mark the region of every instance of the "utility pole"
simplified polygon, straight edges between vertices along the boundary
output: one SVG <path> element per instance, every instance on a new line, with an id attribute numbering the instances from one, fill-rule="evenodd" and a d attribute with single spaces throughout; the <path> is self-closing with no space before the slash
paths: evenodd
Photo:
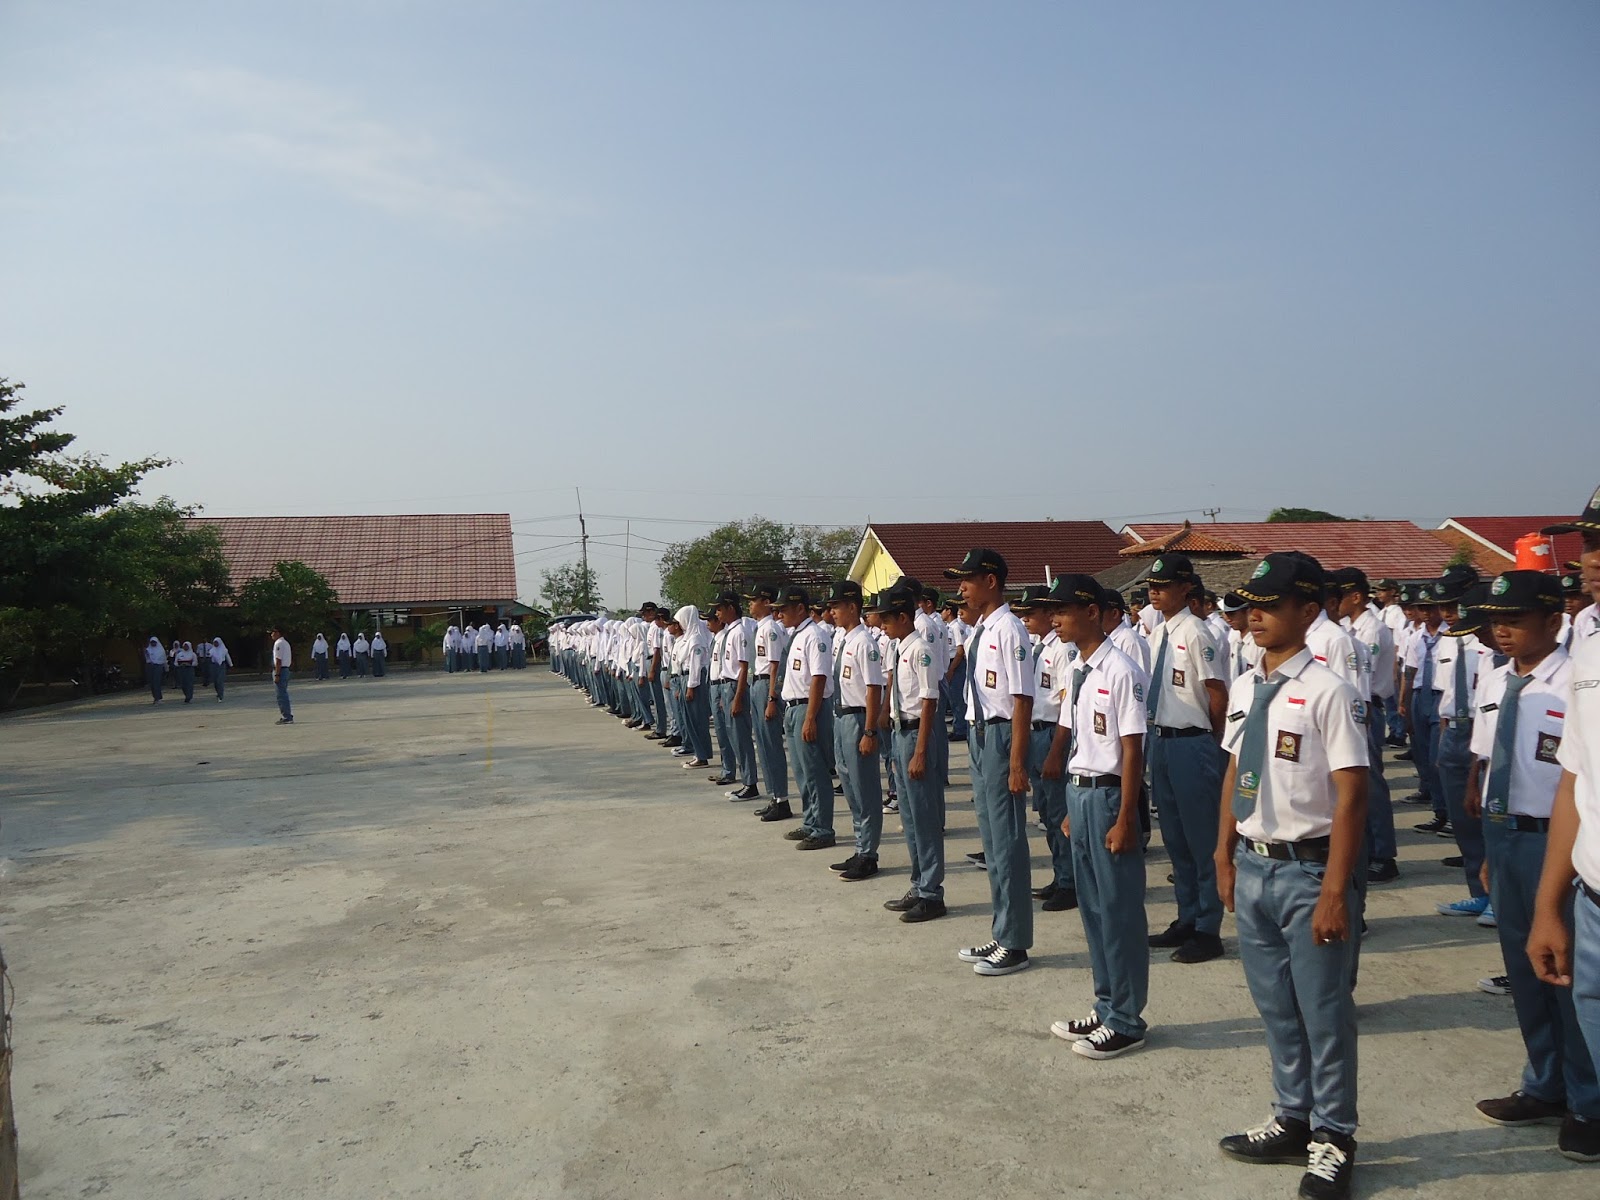
<path id="1" fill-rule="evenodd" d="M 587 538 L 586 526 L 581 504 L 581 490 L 575 487 L 578 506 L 578 516 L 580 524 L 581 558 L 582 579 L 581 584 L 581 602 L 579 606 L 580 611 L 588 611 L 591 606 L 591 599 L 589 591 L 589 568 L 587 554 Z"/>
<path id="2" fill-rule="evenodd" d="M 1218 508 L 1209 508 L 1207 509 L 1203 509 L 1203 514 L 1211 518 L 1212 523 L 1216 523 L 1216 518 L 1222 509 Z"/>
<path id="3" fill-rule="evenodd" d="M 625 547 L 624 570 L 624 601 L 623 608 L 627 609 L 629 605 L 628 592 L 628 558 L 631 545 L 631 520 L 625 523 Z"/>

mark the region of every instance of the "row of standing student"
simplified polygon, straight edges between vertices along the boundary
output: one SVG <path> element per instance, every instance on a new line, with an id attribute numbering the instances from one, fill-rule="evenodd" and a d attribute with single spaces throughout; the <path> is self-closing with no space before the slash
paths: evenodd
<path id="1" fill-rule="evenodd" d="M 491 670 L 524 669 L 527 664 L 527 641 L 520 624 L 501 623 L 496 629 L 486 622 L 479 627 L 468 625 L 463 629 L 451 624 L 442 639 L 443 661 L 446 674 L 460 671 L 486 673 Z"/>
<path id="2" fill-rule="evenodd" d="M 163 649 L 159 638 L 152 636 L 148 640 L 143 653 L 143 666 L 146 685 L 151 695 L 153 705 L 162 703 L 166 687 L 172 687 L 182 692 L 185 705 L 193 702 L 197 680 L 202 687 L 212 687 L 219 702 L 225 698 L 227 672 L 233 661 L 221 637 L 197 645 L 188 641 L 174 641 L 169 649 Z"/>
<path id="3" fill-rule="evenodd" d="M 1149 946 L 1173 945 L 1176 961 L 1203 961 L 1220 953 L 1220 909 L 1235 909 L 1246 976 L 1267 1028 L 1277 1103 L 1267 1123 L 1221 1142 L 1235 1160 L 1303 1163 L 1302 1196 L 1347 1195 L 1356 1147 L 1354 983 L 1368 866 L 1392 868 L 1366 800 L 1382 777 L 1384 620 L 1360 571 L 1326 573 L 1307 555 L 1270 555 L 1228 604 L 1229 639 L 1216 639 L 1195 610 L 1198 579 L 1183 555 L 1162 556 L 1146 581 L 1154 609 L 1148 670 L 1136 640 L 1125 654 L 1105 632 L 1116 603 L 1088 577 L 1065 577 L 1051 589 L 1029 589 L 1018 606 L 1033 636 L 1004 602 L 1004 559 L 976 550 L 956 571 L 977 622 L 964 648 L 973 786 L 994 904 L 993 939 L 958 954 L 986 976 L 1024 970 L 1032 937 L 1024 809 L 1028 787 L 1065 777 L 1065 834 L 1094 971 L 1096 1003 L 1089 1016 L 1051 1026 L 1088 1058 L 1112 1057 L 1143 1044 Z M 1503 887 L 1524 917 L 1499 933 L 1528 1057 L 1523 1089 L 1477 1107 L 1498 1124 L 1560 1123 L 1559 1150 L 1576 1161 L 1599 1160 L 1589 1028 L 1600 1018 L 1600 951 L 1590 909 L 1600 903 L 1600 881 L 1585 874 L 1578 798 L 1594 808 L 1593 787 L 1566 771 L 1555 784 L 1522 761 L 1560 755 L 1567 702 L 1551 699 L 1539 719 L 1473 737 L 1473 784 L 1495 795 L 1482 819 L 1491 847 L 1505 840 Z M 834 867 L 846 879 L 870 878 L 877 866 L 872 794 L 878 733 L 888 733 L 912 868 L 913 891 L 886 905 L 914 921 L 941 915 L 922 885 L 942 876 L 943 772 L 929 769 L 929 744 L 941 701 L 934 642 L 916 628 L 920 587 L 896 588 L 865 607 L 895 642 L 885 705 L 874 634 L 857 635 L 860 596 L 841 583 L 828 601 L 841 629 L 825 654 L 803 590 L 755 590 L 756 648 L 768 640 L 768 675 L 783 704 L 762 704 L 756 731 L 780 718 L 807 811 L 794 837 L 804 850 L 833 844 L 821 753 L 831 715 L 834 756 L 856 828 L 856 855 Z M 696 694 L 712 688 L 734 731 L 755 702 L 747 665 L 731 680 L 712 675 L 727 649 L 689 607 L 648 622 L 616 623 L 624 657 L 594 659 L 593 628 L 562 637 L 551 662 L 609 705 L 669 743 L 688 733 L 692 768 L 710 755 Z M 1516 571 L 1496 580 L 1462 626 L 1493 633 L 1507 655 L 1474 693 L 1480 716 L 1500 710 L 1508 680 L 1560 671 L 1568 625 L 1554 580 Z M 1163 935 L 1146 935 L 1138 815 L 1145 748 L 1179 896 L 1179 919 Z M 1585 580 L 1600 591 L 1600 514 L 1593 505 L 1573 527 L 1586 533 Z M 1591 610 L 1574 622 L 1581 660 L 1600 653 Z M 1596 669 L 1569 692 L 1580 720 Z M 740 626 L 737 597 L 723 596 L 714 614 Z M 655 698 L 661 645 L 668 650 L 668 686 Z M 1214 766 L 1218 783 L 1208 809 L 1200 787 Z M 760 771 L 781 797 L 769 748 Z M 1543 853 L 1554 805 L 1557 853 Z M 1521 703 L 1536 709 L 1542 693 L 1529 687 Z M 788 647 L 770 639 L 778 628 L 793 635 Z M 653 652 L 647 628 L 666 626 Z"/>

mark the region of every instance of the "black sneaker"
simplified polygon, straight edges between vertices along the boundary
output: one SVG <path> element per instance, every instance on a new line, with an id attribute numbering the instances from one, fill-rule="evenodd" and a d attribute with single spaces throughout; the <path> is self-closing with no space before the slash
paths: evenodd
<path id="1" fill-rule="evenodd" d="M 794 815 L 786 799 L 773 802 L 760 812 L 760 819 L 764 822 L 773 822 L 793 819 Z"/>
<path id="2" fill-rule="evenodd" d="M 830 864 L 829 870 L 837 873 L 850 870 L 855 867 L 860 860 L 860 855 L 853 852 L 851 856 L 842 862 Z"/>
<path id="3" fill-rule="evenodd" d="M 1193 926 L 1174 920 L 1164 933 L 1148 936 L 1147 943 L 1150 948 L 1156 949 L 1181 947 L 1194 937 L 1195 931 Z"/>
<path id="4" fill-rule="evenodd" d="M 914 908 L 921 898 L 917 896 L 915 889 L 910 889 L 902 897 L 884 902 L 883 907 L 890 911 L 904 913 Z"/>
<path id="5" fill-rule="evenodd" d="M 1591 1120 L 1569 1113 L 1562 1123 L 1558 1138 L 1558 1149 L 1563 1156 L 1573 1161 L 1589 1163 L 1600 1162 L 1600 1120 Z"/>
<path id="6" fill-rule="evenodd" d="M 833 793 L 837 796 L 842 796 L 844 793 L 843 785 L 839 783 L 835 783 L 833 786 Z"/>
<path id="7" fill-rule="evenodd" d="M 999 976 L 1008 975 L 1028 968 L 1031 964 L 1026 950 L 1012 949 L 998 946 L 993 952 L 974 964 L 974 973 L 984 976 Z"/>
<path id="8" fill-rule="evenodd" d="M 1447 820 L 1435 831 L 1437 837 L 1449 839 L 1453 839 L 1455 835 L 1453 824 Z"/>
<path id="9" fill-rule="evenodd" d="M 919 923 L 943 917 L 948 913 L 944 900 L 935 898 L 920 898 L 914 906 L 901 914 L 900 920 L 905 923 Z"/>
<path id="10" fill-rule="evenodd" d="M 992 940 L 982 945 L 958 950 L 958 959 L 963 962 L 974 964 L 986 958 L 991 954 L 1000 949 L 998 941 Z"/>
<path id="11" fill-rule="evenodd" d="M 1437 833 L 1448 826 L 1448 821 L 1441 817 L 1435 816 L 1428 821 L 1418 824 L 1413 827 L 1417 832 L 1432 833 Z"/>
<path id="12" fill-rule="evenodd" d="M 1173 952 L 1171 960 L 1179 963 L 1192 964 L 1209 961 L 1220 957 L 1225 953 L 1220 935 L 1195 932 L 1191 938 Z"/>
<path id="13" fill-rule="evenodd" d="M 708 782 L 715 786 L 724 786 L 738 782 L 734 776 L 719 775 L 708 777 Z"/>
<path id="14" fill-rule="evenodd" d="M 1091 1011 L 1086 1018 L 1053 1022 L 1050 1031 L 1054 1036 L 1070 1042 L 1077 1042 L 1090 1036 L 1103 1025 L 1096 1011 Z"/>
<path id="15" fill-rule="evenodd" d="M 1069 911 L 1078 908 L 1078 898 L 1074 889 L 1061 888 L 1056 891 L 1054 895 L 1043 901 L 1041 910 L 1047 912 Z"/>
<path id="16" fill-rule="evenodd" d="M 274 723 L 278 725 L 285 725 L 293 723 L 293 717 L 281 717 Z"/>
<path id="17" fill-rule="evenodd" d="M 987 870 L 987 865 L 985 853 L 981 851 L 967 854 L 965 856 L 969 864 L 981 869 Z"/>
<path id="18" fill-rule="evenodd" d="M 803 826 L 789 831 L 784 834 L 784 839 L 797 842 L 807 839 L 810 835 Z"/>
<path id="19" fill-rule="evenodd" d="M 1392 881 L 1398 878 L 1400 874 L 1395 860 L 1391 859 L 1377 860 L 1369 863 L 1367 877 L 1369 883 L 1380 883 Z"/>
<path id="20" fill-rule="evenodd" d="M 1072 1050 L 1081 1056 L 1098 1060 L 1113 1058 L 1144 1045 L 1144 1039 L 1120 1033 L 1103 1024 L 1084 1039 L 1072 1043 Z"/>
<path id="21" fill-rule="evenodd" d="M 1459 855 L 1447 856 L 1440 860 L 1441 865 L 1451 868 L 1460 868 L 1464 867 L 1464 857 Z"/>
<path id="22" fill-rule="evenodd" d="M 1302 1177 L 1298 1193 L 1301 1200 L 1345 1200 L 1350 1194 L 1351 1178 L 1355 1159 L 1356 1143 L 1353 1138 L 1327 1130 L 1316 1130 L 1312 1135 L 1308 1148 L 1307 1169 Z"/>
<path id="23" fill-rule="evenodd" d="M 899 806 L 897 797 L 890 796 L 882 803 L 882 812 L 885 816 L 899 813 Z"/>
<path id="24" fill-rule="evenodd" d="M 1311 1131 L 1307 1123 L 1290 1118 L 1284 1119 L 1275 1115 L 1261 1125 L 1241 1133 L 1227 1136 L 1220 1140 L 1219 1148 L 1224 1155 L 1237 1161 L 1255 1164 L 1301 1165 L 1307 1162 Z"/>
<path id="25" fill-rule="evenodd" d="M 870 878 L 879 872 L 879 860 L 875 857 L 867 857 L 863 856 L 858 858 L 854 866 L 840 873 L 839 878 L 844 881 L 858 881 Z"/>
<path id="26" fill-rule="evenodd" d="M 835 836 L 821 836 L 813 835 L 802 839 L 797 842 L 797 850 L 815 850 L 834 847 L 836 843 Z"/>
<path id="27" fill-rule="evenodd" d="M 1475 1108 L 1483 1118 L 1498 1125 L 1509 1127 L 1561 1124 L 1566 1116 L 1565 1103 L 1553 1103 L 1534 1098 L 1519 1090 L 1506 1097 L 1479 1101 Z"/>
<path id="28" fill-rule="evenodd" d="M 673 748 L 682 747 L 682 739 L 676 735 L 670 735 L 661 741 L 661 746 L 668 748 Z"/>
<path id="29" fill-rule="evenodd" d="M 1480 991 L 1490 995 L 1505 996 L 1511 994 L 1510 981 L 1509 976 L 1501 975 L 1482 978 L 1477 981 L 1477 986 Z"/>
<path id="30" fill-rule="evenodd" d="M 1057 890 L 1056 884 L 1053 881 L 1044 887 L 1032 889 L 1032 897 L 1039 900 L 1047 900 L 1053 896 Z"/>
<path id="31" fill-rule="evenodd" d="M 1414 761 L 1414 754 L 1412 748 L 1406 748 L 1396 755 L 1397 759 L 1403 761 Z"/>
<path id="32" fill-rule="evenodd" d="M 730 793 L 728 797 L 731 802 L 739 802 L 752 801 L 760 797 L 760 793 L 757 787 L 753 785 L 747 785 L 738 791 Z"/>

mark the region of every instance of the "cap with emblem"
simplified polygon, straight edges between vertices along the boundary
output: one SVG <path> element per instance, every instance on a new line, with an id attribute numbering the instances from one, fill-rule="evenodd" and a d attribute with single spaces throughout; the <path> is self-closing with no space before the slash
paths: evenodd
<path id="1" fill-rule="evenodd" d="M 1148 590 L 1143 588 L 1137 588 L 1132 590 L 1129 602 L 1143 606 L 1149 603 Z"/>
<path id="2" fill-rule="evenodd" d="M 776 589 L 774 604 L 780 607 L 796 604 L 801 605 L 809 609 L 812 605 L 810 594 L 805 587 L 795 584 L 789 584 Z"/>
<path id="3" fill-rule="evenodd" d="M 956 600 L 952 599 L 944 599 L 939 605 L 940 612 L 958 613 L 960 606 Z"/>
<path id="4" fill-rule="evenodd" d="M 1600 488 L 1597 488 L 1590 498 L 1582 514 L 1571 521 L 1549 526 L 1539 530 L 1544 534 L 1556 534 L 1573 532 L 1586 533 L 1600 533 Z"/>
<path id="5" fill-rule="evenodd" d="M 769 583 L 757 583 L 745 595 L 746 600 L 753 601 L 758 599 L 773 602 L 777 599 L 778 591 L 777 587 Z"/>
<path id="6" fill-rule="evenodd" d="M 1104 590 L 1092 576 L 1081 574 L 1065 574 L 1057 577 L 1055 583 L 1049 590 L 1048 595 L 1051 603 L 1061 605 L 1075 605 L 1104 604 Z"/>
<path id="7" fill-rule="evenodd" d="M 1002 582 L 1006 579 L 1008 572 L 1006 561 L 998 552 L 987 548 L 975 548 L 968 551 L 959 567 L 944 570 L 945 578 L 954 579 L 967 578 L 983 574 L 995 574 Z"/>
<path id="8" fill-rule="evenodd" d="M 1143 582 L 1147 584 L 1193 583 L 1199 581 L 1189 556 L 1179 553 L 1169 553 L 1157 556 Z"/>
<path id="9" fill-rule="evenodd" d="M 1127 602 L 1119 590 L 1111 588 L 1102 587 L 1102 598 L 1105 605 L 1120 612 L 1127 612 Z"/>
<path id="10" fill-rule="evenodd" d="M 1559 613 L 1563 608 L 1560 587 L 1556 579 L 1541 571 L 1513 570 L 1497 576 L 1489 586 L 1487 597 L 1480 606 L 1490 614 L 1534 612 Z"/>
<path id="11" fill-rule="evenodd" d="M 739 594 L 732 590 L 724 590 L 717 595 L 713 607 L 718 608 L 726 606 L 738 611 L 740 607 L 741 601 Z"/>
<path id="12" fill-rule="evenodd" d="M 917 607 L 918 593 L 907 587 L 897 584 L 876 594 L 866 611 L 882 614 L 914 615 Z"/>
<path id="13" fill-rule="evenodd" d="M 1396 580 L 1388 577 L 1377 579 L 1373 586 L 1376 591 L 1400 591 L 1400 586 Z"/>
<path id="14" fill-rule="evenodd" d="M 1560 589 L 1564 595 L 1585 595 L 1588 591 L 1584 586 L 1580 575 L 1569 571 L 1559 577 Z"/>
<path id="15" fill-rule="evenodd" d="M 652 601 L 646 601 L 638 608 L 639 615 L 643 616 L 646 614 L 653 614 L 659 611 L 657 604 Z"/>
<path id="16" fill-rule="evenodd" d="M 1489 594 L 1489 584 L 1480 582 L 1468 589 L 1459 602 L 1462 608 L 1457 619 L 1449 628 L 1442 631 L 1445 636 L 1457 638 L 1473 634 L 1483 634 L 1488 630 L 1489 614 L 1481 607 Z"/>
<path id="17" fill-rule="evenodd" d="M 1325 573 L 1313 557 L 1293 552 L 1269 553 L 1257 567 L 1250 580 L 1238 588 L 1238 594 L 1251 605 L 1268 605 L 1286 598 L 1320 601 L 1325 584 Z"/>
<path id="18" fill-rule="evenodd" d="M 1367 576 L 1360 568 L 1347 566 L 1328 572 L 1329 584 L 1337 587 L 1340 592 L 1360 592 L 1368 595 L 1371 590 Z"/>
<path id="19" fill-rule="evenodd" d="M 1439 602 L 1435 589 L 1435 585 L 1429 584 L 1420 584 L 1413 589 L 1413 603 L 1420 606 L 1436 606 Z"/>
<path id="20" fill-rule="evenodd" d="M 1236 592 L 1230 591 L 1220 598 L 1218 605 L 1220 611 L 1230 614 L 1245 609 L 1248 605 L 1244 598 Z"/>
<path id="21" fill-rule="evenodd" d="M 1023 590 L 1021 596 L 1010 601 L 1010 606 L 1014 611 L 1021 612 L 1031 611 L 1040 608 L 1053 606 L 1056 602 L 1051 598 L 1051 589 L 1043 585 L 1028 585 Z"/>
<path id="22" fill-rule="evenodd" d="M 832 604 L 852 601 L 858 604 L 863 604 L 863 589 L 857 581 L 846 579 L 833 581 L 826 602 Z"/>
<path id="23" fill-rule="evenodd" d="M 930 585 L 924 587 L 921 591 L 919 600 L 933 604 L 937 608 L 940 604 L 942 597 L 939 589 Z"/>
<path id="24" fill-rule="evenodd" d="M 1462 564 L 1448 567 L 1441 578 L 1434 586 L 1434 594 L 1439 603 L 1459 603 L 1467 591 L 1480 580 L 1477 570 L 1470 565 Z"/>

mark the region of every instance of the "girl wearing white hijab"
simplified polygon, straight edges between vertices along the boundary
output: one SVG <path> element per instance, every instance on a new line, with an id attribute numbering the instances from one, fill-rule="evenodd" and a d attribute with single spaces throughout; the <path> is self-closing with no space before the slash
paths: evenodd
<path id="1" fill-rule="evenodd" d="M 316 636 L 311 650 L 313 662 L 315 680 L 324 681 L 329 678 L 329 644 L 323 634 L 319 632 Z"/>
<path id="2" fill-rule="evenodd" d="M 497 670 L 505 670 L 508 665 L 509 636 L 506 624 L 502 622 L 494 633 L 493 642 L 494 665 Z"/>
<path id="3" fill-rule="evenodd" d="M 185 704 L 192 703 L 198 659 L 191 642 L 184 641 L 174 658 L 174 671 L 178 686 L 183 692 Z"/>
<path id="4" fill-rule="evenodd" d="M 520 624 L 513 624 L 509 630 L 508 637 L 512 668 L 521 670 L 526 667 L 526 646 L 524 634 Z"/>
<path id="5" fill-rule="evenodd" d="M 684 631 L 682 657 L 684 665 L 685 712 L 688 729 L 686 739 L 692 752 L 682 764 L 685 769 L 700 769 L 708 766 L 711 753 L 709 664 L 712 638 L 695 605 L 686 605 L 677 611 L 674 618 Z"/>
<path id="6" fill-rule="evenodd" d="M 182 642 L 174 638 L 167 652 L 167 681 L 169 685 L 176 686 L 176 656 L 182 648 Z"/>
<path id="7" fill-rule="evenodd" d="M 443 638 L 443 653 L 445 669 L 447 674 L 456 672 L 456 652 L 457 640 L 459 631 L 456 626 L 450 625 Z"/>
<path id="8" fill-rule="evenodd" d="M 487 673 L 491 670 L 494 639 L 494 633 L 489 623 L 485 621 L 478 629 L 476 637 L 476 644 L 478 667 L 479 673 Z"/>
<path id="9" fill-rule="evenodd" d="M 335 652 L 341 679 L 348 679 L 351 669 L 351 644 L 347 633 L 341 633 L 335 648 Z"/>
<path id="10" fill-rule="evenodd" d="M 459 636 L 458 655 L 457 663 L 458 669 L 469 673 L 476 670 L 476 631 L 474 626 L 469 622 Z"/>
<path id="11" fill-rule="evenodd" d="M 168 661 L 167 654 L 157 637 L 151 636 L 144 650 L 144 667 L 146 682 L 152 696 L 152 704 L 159 704 L 163 698 L 163 684 Z"/>
<path id="12" fill-rule="evenodd" d="M 371 651 L 374 676 L 379 678 L 384 677 L 386 670 L 386 664 L 387 644 L 380 630 L 375 632 L 371 644 Z"/>
<path id="13" fill-rule="evenodd" d="M 365 678 L 367 676 L 370 657 L 370 646 L 363 632 L 358 631 L 356 639 L 352 647 L 358 676 Z"/>
<path id="14" fill-rule="evenodd" d="M 220 703 L 224 699 L 225 683 L 228 669 L 232 664 L 231 656 L 221 637 L 215 637 L 211 643 L 212 683 L 214 687 L 217 699 Z"/>

